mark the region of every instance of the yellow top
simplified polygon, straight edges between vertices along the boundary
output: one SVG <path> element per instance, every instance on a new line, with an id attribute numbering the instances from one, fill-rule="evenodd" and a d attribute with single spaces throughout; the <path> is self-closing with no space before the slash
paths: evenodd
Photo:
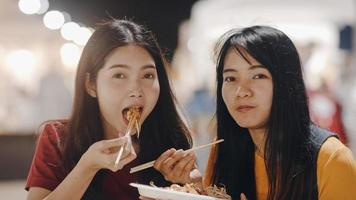
<path id="1" fill-rule="evenodd" d="M 317 162 L 317 179 L 319 196 L 319 200 L 356 200 L 356 163 L 350 150 L 337 139 L 333 137 L 329 137 L 325 142 L 320 149 Z M 257 200 L 264 200 L 267 198 L 268 188 L 268 180 L 265 165 L 263 158 L 255 154 L 255 166 L 256 184 Z"/>

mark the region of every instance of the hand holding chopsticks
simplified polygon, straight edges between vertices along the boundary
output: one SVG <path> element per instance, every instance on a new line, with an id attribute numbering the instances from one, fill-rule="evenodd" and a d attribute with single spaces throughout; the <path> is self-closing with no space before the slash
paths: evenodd
<path id="1" fill-rule="evenodd" d="M 130 109 L 129 123 L 126 130 L 125 135 L 122 137 L 128 137 L 128 142 L 127 144 L 122 146 L 119 151 L 118 155 L 115 161 L 115 165 L 119 165 L 118 164 L 122 156 L 123 152 L 126 147 L 130 147 L 132 144 L 131 137 L 131 133 L 135 125 L 136 125 L 136 131 L 137 137 L 139 137 L 140 131 L 140 127 L 138 122 L 139 114 L 139 113 L 136 108 L 131 108 L 133 109 Z"/>
<path id="2" fill-rule="evenodd" d="M 149 162 L 148 162 L 132 168 L 130 169 L 130 173 L 134 173 L 148 168 L 153 167 L 156 160 L 153 161 Z M 186 155 L 187 154 L 191 152 L 194 151 L 207 147 L 220 143 L 224 141 L 225 140 L 221 139 L 219 140 L 218 140 L 214 142 L 207 144 L 196 147 L 186 150 L 185 151 Z"/>
<path id="3" fill-rule="evenodd" d="M 132 120 L 130 121 L 125 134 L 123 137 L 128 137 L 128 143 L 123 145 L 120 149 L 117 157 L 115 161 L 115 165 L 119 165 L 118 164 L 122 156 L 124 150 L 127 145 L 131 145 L 131 132 L 134 125 L 134 120 Z"/>

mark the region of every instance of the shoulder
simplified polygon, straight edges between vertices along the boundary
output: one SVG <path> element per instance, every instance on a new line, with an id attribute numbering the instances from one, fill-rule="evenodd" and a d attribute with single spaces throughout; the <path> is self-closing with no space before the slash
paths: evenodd
<path id="1" fill-rule="evenodd" d="M 352 153 L 350 149 L 346 147 L 343 143 L 336 138 L 334 137 L 329 137 L 323 144 L 320 149 L 318 157 L 318 166 L 326 166 L 334 163 L 335 164 L 339 163 L 340 164 L 347 164 L 354 165 L 355 168 L 355 161 Z"/>
<path id="2" fill-rule="evenodd" d="M 333 137 L 329 137 L 322 145 L 320 149 L 318 157 L 318 161 L 324 161 L 325 164 L 337 158 L 341 158 L 354 161 L 354 159 L 351 150 L 348 148 L 340 141 L 337 138 Z"/>
<path id="3" fill-rule="evenodd" d="M 62 159 L 61 142 L 61 136 L 66 133 L 67 126 L 67 122 L 58 120 L 59 121 L 48 121 L 44 123 L 39 127 L 38 131 L 39 136 L 34 156 L 27 180 L 26 187 L 27 191 L 31 187 L 39 187 L 44 188 L 50 190 L 54 190 L 58 185 L 65 177 L 67 173 L 63 165 Z"/>
<path id="4" fill-rule="evenodd" d="M 64 135 L 67 130 L 68 126 L 68 121 L 66 120 L 57 120 L 53 121 L 47 121 L 41 124 L 39 127 L 37 132 L 38 132 L 40 136 L 50 136 L 58 134 L 62 135 L 63 133 Z"/>
<path id="5" fill-rule="evenodd" d="M 323 144 L 319 152 L 317 163 L 317 181 L 318 185 L 319 199 L 353 199 L 356 195 L 356 190 L 352 190 L 356 187 L 356 162 L 350 149 L 349 149 L 336 138 L 334 137 L 329 137 Z"/>
<path id="6" fill-rule="evenodd" d="M 348 148 L 335 137 L 329 137 L 323 144 L 319 152 L 317 163 L 318 177 L 320 174 L 320 179 L 323 174 L 327 174 L 329 176 L 333 174 L 337 174 L 341 175 L 342 173 L 346 173 L 345 175 L 349 174 L 352 177 L 356 178 L 356 162 L 350 149 Z"/>
<path id="7" fill-rule="evenodd" d="M 44 142 L 48 142 L 52 144 L 53 145 L 60 146 L 61 141 L 63 137 L 66 133 L 68 128 L 68 121 L 66 120 L 57 120 L 53 121 L 48 121 L 41 124 L 38 130 L 39 143 Z"/>
<path id="8" fill-rule="evenodd" d="M 33 162 L 39 168 L 43 168 L 43 167 L 47 168 L 56 167 L 56 170 L 58 167 L 62 167 L 62 158 L 63 152 L 62 137 L 65 133 L 66 125 L 63 121 L 50 121 L 43 123 L 40 127 L 40 131 Z"/>

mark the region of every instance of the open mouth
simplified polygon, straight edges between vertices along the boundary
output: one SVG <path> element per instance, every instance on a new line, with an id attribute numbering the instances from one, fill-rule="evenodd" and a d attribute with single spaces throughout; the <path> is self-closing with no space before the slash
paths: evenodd
<path id="1" fill-rule="evenodd" d="M 130 134 L 131 135 L 136 135 L 138 139 L 139 138 L 140 132 L 140 126 L 141 128 L 140 122 L 140 118 L 143 111 L 143 107 L 139 106 L 132 106 L 130 107 L 124 108 L 122 112 L 124 121 L 127 125 L 128 126 L 126 131 L 125 136 Z"/>
<path id="2" fill-rule="evenodd" d="M 142 113 L 143 111 L 143 107 L 139 106 L 131 106 L 133 107 L 128 107 L 123 109 L 122 114 L 123 114 L 123 118 L 126 124 L 129 124 L 130 120 L 135 120 L 139 121 Z"/>

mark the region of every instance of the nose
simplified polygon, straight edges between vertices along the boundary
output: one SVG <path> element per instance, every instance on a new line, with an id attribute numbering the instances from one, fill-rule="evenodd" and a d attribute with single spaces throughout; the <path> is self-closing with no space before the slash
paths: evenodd
<path id="1" fill-rule="evenodd" d="M 141 89 L 133 89 L 135 90 L 131 90 L 129 93 L 129 97 L 136 98 L 140 98 L 144 95 L 143 94 Z"/>
<path id="2" fill-rule="evenodd" d="M 251 91 L 248 87 L 242 86 L 238 86 L 238 88 L 237 88 L 235 93 L 237 97 L 238 97 L 242 98 L 251 96 L 252 92 Z"/>
<path id="3" fill-rule="evenodd" d="M 241 88 L 242 87 L 238 86 L 235 92 L 235 95 L 238 96 L 241 89 Z"/>
<path id="4" fill-rule="evenodd" d="M 135 83 L 130 84 L 129 97 L 134 98 L 141 98 L 143 96 L 143 92 L 141 87 L 140 87 L 139 83 L 135 82 Z"/>

